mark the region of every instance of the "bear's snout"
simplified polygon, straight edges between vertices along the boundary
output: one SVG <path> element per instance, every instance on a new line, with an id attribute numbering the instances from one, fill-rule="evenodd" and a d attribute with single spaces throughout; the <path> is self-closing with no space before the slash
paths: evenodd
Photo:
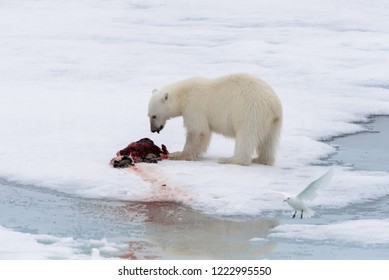
<path id="1" fill-rule="evenodd" d="M 159 135 L 159 133 L 163 128 L 165 126 L 162 125 L 158 128 L 153 126 L 151 127 L 151 131 L 152 133 L 157 132 Z"/>

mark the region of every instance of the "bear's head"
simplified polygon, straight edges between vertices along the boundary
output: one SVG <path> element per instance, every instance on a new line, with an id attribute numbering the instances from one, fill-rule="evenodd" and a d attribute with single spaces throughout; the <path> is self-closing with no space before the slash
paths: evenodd
<path id="1" fill-rule="evenodd" d="M 165 91 L 159 91 L 154 88 L 152 96 L 149 102 L 148 111 L 148 116 L 150 120 L 150 128 L 151 132 L 155 132 L 159 133 L 164 127 L 167 121 L 170 117 L 169 110 L 169 93 Z"/>

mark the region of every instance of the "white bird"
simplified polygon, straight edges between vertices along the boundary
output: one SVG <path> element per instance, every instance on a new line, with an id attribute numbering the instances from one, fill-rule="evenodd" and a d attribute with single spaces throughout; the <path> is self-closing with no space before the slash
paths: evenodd
<path id="1" fill-rule="evenodd" d="M 304 200 L 313 200 L 317 195 L 318 188 L 323 186 L 329 183 L 332 177 L 334 172 L 334 168 L 331 168 L 323 175 L 314 181 L 309 184 L 306 188 L 297 195 L 293 196 L 286 196 L 284 202 L 287 202 L 295 211 L 295 212 L 292 218 L 295 218 L 298 211 L 301 211 L 301 220 L 303 217 L 304 212 L 308 217 L 312 215 L 313 211 L 309 208 L 304 205 Z"/>

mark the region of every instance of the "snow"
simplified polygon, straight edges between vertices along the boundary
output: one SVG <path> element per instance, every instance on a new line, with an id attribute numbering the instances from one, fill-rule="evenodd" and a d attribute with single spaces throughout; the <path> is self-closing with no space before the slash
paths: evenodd
<path id="1" fill-rule="evenodd" d="M 51 189 L 76 196 L 134 201 L 171 200 L 181 202 L 202 213 L 216 215 L 248 215 L 272 218 L 288 208 L 273 191 L 296 193 L 327 170 L 321 159 L 335 152 L 335 148 L 321 140 L 365 130 L 363 123 L 371 114 L 389 114 L 387 63 L 389 59 L 389 23 L 387 16 L 389 7 L 384 0 L 336 1 L 299 1 L 298 5 L 289 1 L 175 1 L 94 1 L 5 0 L 0 6 L 0 178 L 13 182 Z M 266 80 L 275 90 L 283 103 L 285 119 L 277 162 L 274 167 L 255 165 L 245 167 L 216 164 L 217 157 L 232 155 L 233 141 L 214 135 L 208 153 L 198 162 L 163 161 L 155 165 L 138 165 L 168 185 L 163 189 L 129 171 L 112 169 L 108 164 L 116 151 L 143 137 L 149 137 L 158 145 L 165 144 L 170 151 L 182 150 L 185 132 L 180 119 L 170 120 L 160 135 L 150 133 L 146 110 L 152 90 L 177 80 L 197 75 L 214 77 L 235 72 L 247 72 Z M 310 206 L 334 209 L 360 203 L 389 195 L 389 176 L 387 172 L 355 171 L 346 167 L 336 167 L 333 181 Z M 325 232 L 329 227 L 311 225 L 313 237 Z M 71 258 L 72 250 L 59 252 L 59 256 Z M 48 253 L 38 253 L 36 257 L 49 258 Z M 350 227 L 359 228 L 361 223 L 349 223 Z M 36 237 L 24 236 L 31 244 Z M 2 234 L 10 233 L 1 227 Z M 289 230 L 286 224 L 280 229 Z"/>
<path id="2" fill-rule="evenodd" d="M 331 224 L 314 225 L 306 224 L 289 224 L 281 225 L 268 236 L 272 238 L 286 238 L 304 241 L 328 241 L 333 242 L 361 244 L 362 246 L 371 245 L 387 245 L 389 242 L 389 237 L 387 233 L 389 229 L 389 219 L 384 219 L 380 220 L 374 219 L 362 219 L 360 220 L 352 220 L 344 222 L 340 222 Z"/>
<path id="3" fill-rule="evenodd" d="M 45 259 L 94 259 L 97 251 L 100 257 L 100 252 L 111 255 L 117 254 L 118 255 L 125 250 L 118 245 L 104 240 L 76 240 L 71 237 L 61 238 L 48 235 L 38 235 L 34 234 L 17 232 L 0 226 L 0 244 L 1 248 L 0 255 L 0 259 L 22 260 Z"/>

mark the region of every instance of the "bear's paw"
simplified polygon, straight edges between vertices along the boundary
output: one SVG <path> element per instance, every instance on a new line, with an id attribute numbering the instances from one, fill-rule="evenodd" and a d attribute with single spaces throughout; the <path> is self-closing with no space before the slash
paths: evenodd
<path id="1" fill-rule="evenodd" d="M 168 157 L 169 159 L 174 160 L 181 160 L 192 161 L 196 159 L 196 157 L 192 156 L 182 152 L 173 152 L 175 153 L 170 153 Z"/>

